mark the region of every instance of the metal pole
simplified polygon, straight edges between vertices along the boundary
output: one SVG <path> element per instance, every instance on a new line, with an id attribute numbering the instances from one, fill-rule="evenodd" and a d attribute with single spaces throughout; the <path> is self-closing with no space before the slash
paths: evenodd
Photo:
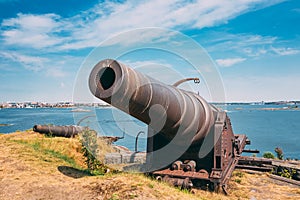
<path id="1" fill-rule="evenodd" d="M 195 84 L 199 84 L 200 83 L 200 79 L 198 78 L 187 78 L 180 80 L 173 84 L 174 87 L 176 87 L 185 82 L 193 80 Z"/>
<path id="2" fill-rule="evenodd" d="M 135 152 L 138 152 L 137 147 L 138 142 L 138 138 L 141 133 L 146 133 L 144 131 L 140 131 L 140 133 L 139 131 L 136 137 L 135 144 Z"/>

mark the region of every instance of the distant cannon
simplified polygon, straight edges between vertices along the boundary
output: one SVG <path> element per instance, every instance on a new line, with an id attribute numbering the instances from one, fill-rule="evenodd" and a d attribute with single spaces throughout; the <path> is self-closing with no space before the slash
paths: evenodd
<path id="1" fill-rule="evenodd" d="M 87 127 L 86 127 L 75 125 L 60 126 L 56 125 L 34 125 L 33 127 L 33 131 L 38 132 L 42 134 L 46 134 L 48 135 L 61 137 L 72 138 L 79 134 L 80 133 L 87 130 L 89 131 L 93 131 L 96 136 L 98 134 L 93 130 L 92 130 Z M 123 134 L 121 137 L 117 136 L 102 136 L 98 137 L 100 138 L 107 142 L 107 144 L 111 144 L 121 139 L 124 139 L 125 135 L 124 131 Z"/>
<path id="2" fill-rule="evenodd" d="M 75 137 L 79 133 L 87 129 L 88 128 L 80 126 L 72 125 L 64 126 L 46 125 L 34 125 L 33 127 L 33 131 L 38 132 L 44 134 L 49 134 L 53 136 L 65 137 L 69 138 L 71 137 Z"/>
<path id="3" fill-rule="evenodd" d="M 231 175 L 246 144 L 251 143 L 245 135 L 234 135 L 232 131 L 230 119 L 225 112 L 206 102 L 203 98 L 196 94 L 185 90 L 178 89 L 175 83 L 173 86 L 164 84 L 140 73 L 122 64 L 115 60 L 108 59 L 100 61 L 92 70 L 89 79 L 89 85 L 91 93 L 95 96 L 121 110 L 140 120 L 148 125 L 147 154 L 147 166 L 152 175 L 156 176 L 158 180 L 165 180 L 177 186 L 184 188 L 190 188 L 191 186 L 202 187 L 207 187 L 207 184 L 213 190 L 218 191 L 221 187 L 226 193 L 226 185 Z"/>

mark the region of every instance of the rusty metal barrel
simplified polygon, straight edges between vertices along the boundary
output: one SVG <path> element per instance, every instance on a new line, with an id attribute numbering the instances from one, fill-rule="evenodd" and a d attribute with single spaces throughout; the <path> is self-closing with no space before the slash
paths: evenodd
<path id="1" fill-rule="evenodd" d="M 93 95 L 100 99 L 125 112 L 147 124 L 158 133 L 161 134 L 170 141 L 176 137 L 178 143 L 184 143 L 188 142 L 194 144 L 201 142 L 208 133 L 215 121 L 215 115 L 218 110 L 209 104 L 201 97 L 194 93 L 180 89 L 171 85 L 167 85 L 159 81 L 145 75 L 115 60 L 109 59 L 105 59 L 96 64 L 90 73 L 89 82 L 89 88 Z"/>
<path id="2" fill-rule="evenodd" d="M 72 125 L 66 126 L 45 125 L 34 125 L 33 127 L 33 131 L 38 132 L 44 134 L 50 134 L 53 136 L 66 137 L 68 138 L 73 137 L 79 133 L 86 129 L 85 127 Z"/>

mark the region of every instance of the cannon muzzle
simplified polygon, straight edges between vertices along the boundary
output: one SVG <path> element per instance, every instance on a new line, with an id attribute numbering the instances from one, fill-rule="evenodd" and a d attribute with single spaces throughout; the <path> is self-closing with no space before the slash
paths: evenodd
<path id="1" fill-rule="evenodd" d="M 217 108 L 210 105 L 201 97 L 194 93 L 179 89 L 173 86 L 165 84 L 159 81 L 149 77 L 120 63 L 115 60 L 107 59 L 99 62 L 91 71 L 89 79 L 89 87 L 93 95 L 119 109 L 125 112 L 147 124 L 157 133 L 162 134 L 166 139 L 170 141 L 176 137 L 177 144 L 195 144 L 201 142 L 208 133 L 215 121 L 216 112 L 218 112 Z"/>

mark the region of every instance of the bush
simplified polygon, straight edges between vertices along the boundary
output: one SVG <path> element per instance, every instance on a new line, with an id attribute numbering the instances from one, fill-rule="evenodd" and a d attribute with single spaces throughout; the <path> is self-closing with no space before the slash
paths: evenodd
<path id="1" fill-rule="evenodd" d="M 284 168 L 279 172 L 278 171 L 278 175 L 279 175 L 286 178 L 292 179 L 292 177 L 296 174 L 296 170 L 292 169 Z"/>
<path id="2" fill-rule="evenodd" d="M 98 147 L 97 139 L 97 135 L 95 131 L 88 130 L 84 130 L 81 135 L 82 150 L 81 150 L 83 154 L 86 159 L 85 162 L 89 170 L 92 175 L 102 175 L 106 172 L 107 168 L 104 164 L 95 157 Z"/>
<path id="3" fill-rule="evenodd" d="M 265 152 L 263 155 L 264 158 L 274 159 L 275 157 L 273 153 L 269 152 Z"/>

